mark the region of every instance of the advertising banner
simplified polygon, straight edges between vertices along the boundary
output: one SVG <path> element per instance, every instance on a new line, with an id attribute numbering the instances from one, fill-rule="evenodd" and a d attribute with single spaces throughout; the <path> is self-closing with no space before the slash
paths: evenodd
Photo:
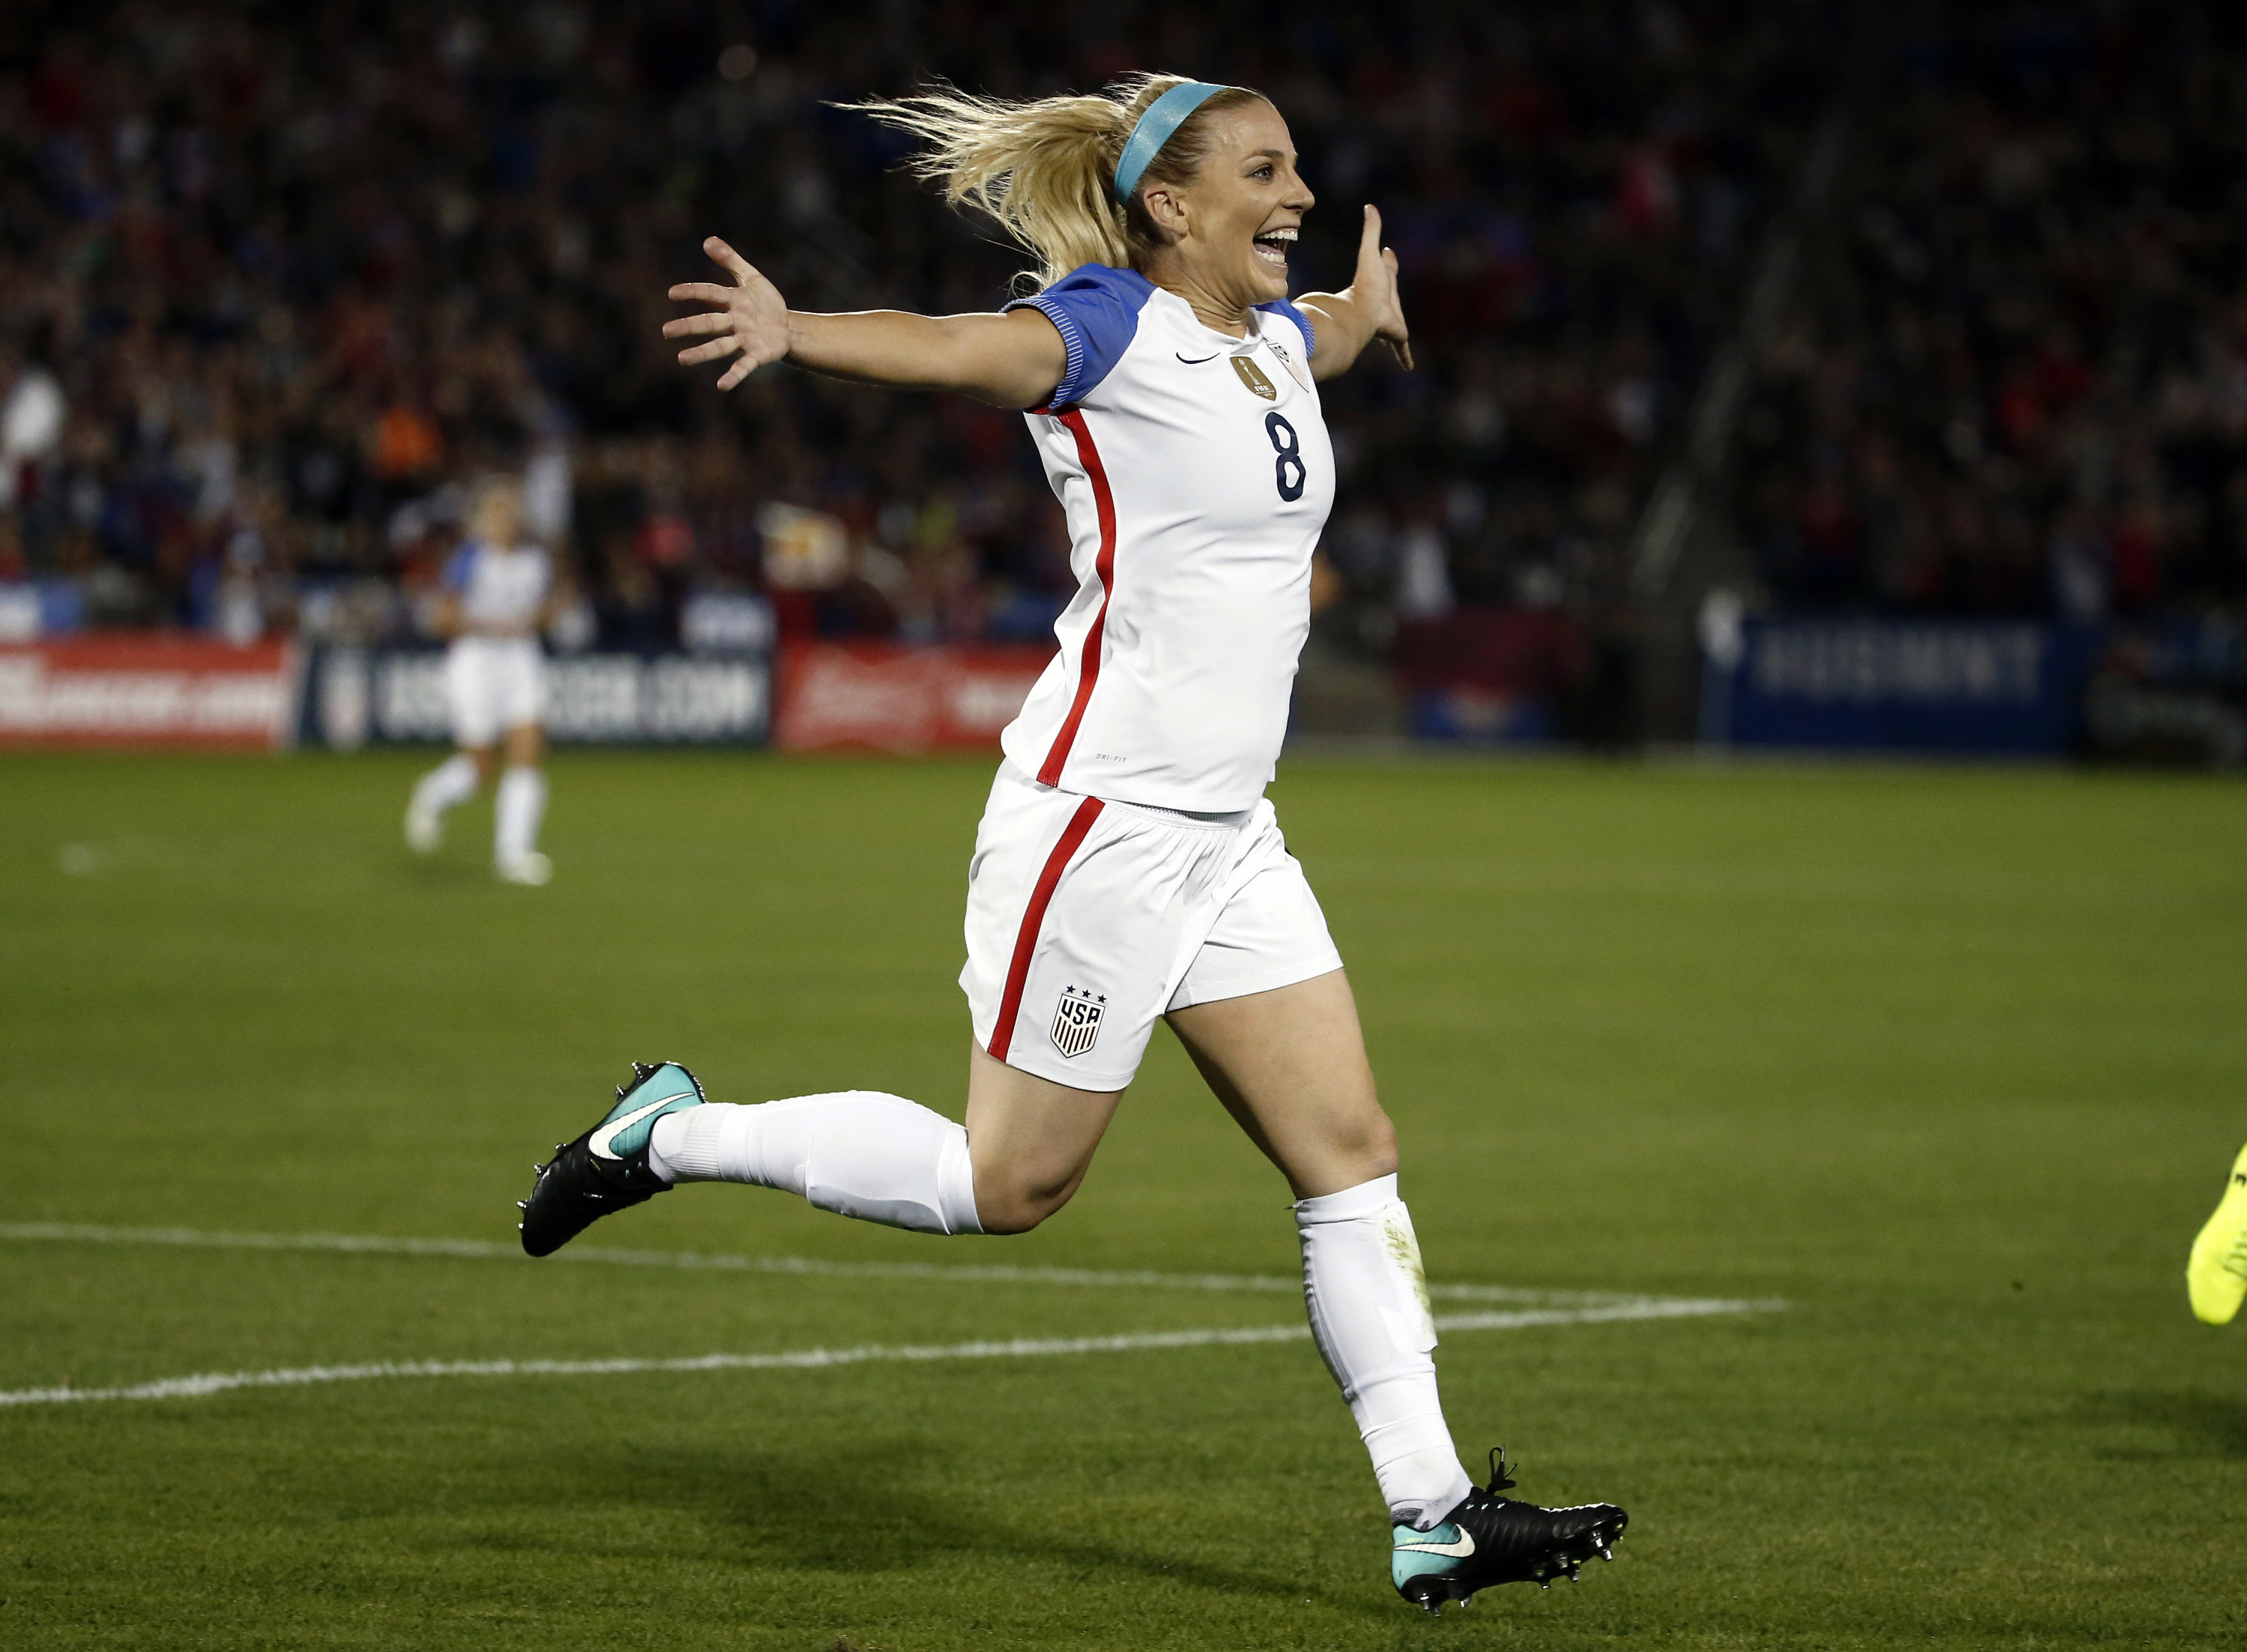
<path id="1" fill-rule="evenodd" d="M 548 688 L 547 734 L 557 743 L 759 744 L 766 739 L 769 722 L 770 666 L 763 658 L 588 653 L 550 658 L 545 663 Z M 372 743 L 446 741 L 451 738 L 441 650 L 322 650 L 312 660 L 304 710 L 304 739 L 345 752 Z"/>
<path id="2" fill-rule="evenodd" d="M 252 749 L 288 745 L 297 726 L 298 658 L 293 645 L 277 641 L 239 646 L 198 636 L 119 634 L 0 645 L 0 747 L 148 746 Z"/>
<path id="3" fill-rule="evenodd" d="M 1054 652 L 1050 647 L 928 646 L 888 644 L 815 644 L 787 648 L 782 654 L 775 745 L 784 750 L 856 749 L 910 754 L 944 750 L 995 750 L 1001 731 L 1012 720 Z"/>
<path id="4" fill-rule="evenodd" d="M 1724 648 L 1706 654 L 1702 727 L 1710 738 L 1737 745 L 2030 754 L 2064 752 L 2076 742 L 2082 683 L 2100 645 L 2097 631 L 2028 623 L 1867 621 L 1747 620 Z"/>
<path id="5" fill-rule="evenodd" d="M 1583 632 L 1571 618 L 1552 609 L 1463 609 L 1438 618 L 1405 620 L 1398 625 L 1396 650 L 1397 679 L 1406 699 L 1410 733 L 1422 739 L 1500 743 L 1536 743 L 1554 738 L 1559 698 L 1583 679 L 1588 667 Z"/>

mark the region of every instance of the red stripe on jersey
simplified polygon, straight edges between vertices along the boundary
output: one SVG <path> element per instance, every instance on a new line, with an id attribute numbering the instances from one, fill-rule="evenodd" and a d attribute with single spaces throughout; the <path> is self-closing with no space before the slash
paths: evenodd
<path id="1" fill-rule="evenodd" d="M 1004 1062 L 1010 1046 L 1028 970 L 1048 906 L 1065 868 L 1104 806 L 1099 798 L 1086 797 L 1081 802 L 1041 871 L 1020 927 L 994 1029 L 987 1052 L 993 1059 Z"/>
<path id="2" fill-rule="evenodd" d="M 1079 668 L 1079 679 L 1073 704 L 1036 777 L 1043 785 L 1059 786 L 1062 770 L 1098 675 L 1107 610 L 1111 594 L 1116 535 L 1116 516 L 1113 501 L 1104 468 L 1080 409 L 1072 408 L 1055 416 L 1075 438 L 1079 458 L 1093 489 L 1101 540 L 1094 570 L 1103 590 L 1102 604 L 1083 643 Z"/>

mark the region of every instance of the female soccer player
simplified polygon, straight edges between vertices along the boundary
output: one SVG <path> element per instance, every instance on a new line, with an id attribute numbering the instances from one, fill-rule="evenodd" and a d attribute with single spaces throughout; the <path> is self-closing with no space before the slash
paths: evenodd
<path id="1" fill-rule="evenodd" d="M 1376 337 L 1410 364 L 1394 270 L 1370 206 L 1351 287 L 1287 301 L 1287 253 L 1312 199 L 1280 113 L 1253 91 L 1144 75 L 1096 95 L 1013 102 L 942 92 L 867 107 L 932 142 L 922 171 L 996 219 L 1041 260 L 1040 291 L 993 315 L 804 314 L 721 240 L 705 242 L 734 284 L 684 283 L 670 297 L 714 307 L 666 325 L 687 365 L 734 358 L 717 383 L 727 390 L 770 361 L 891 388 L 953 391 L 1021 410 L 1069 523 L 1079 591 L 1055 626 L 1062 649 L 1010 727 L 970 867 L 963 976 L 973 1021 L 965 1128 L 903 1097 L 855 1090 L 746 1106 L 710 1103 L 681 1065 L 640 1065 L 606 1117 L 543 1167 L 524 1209 L 524 1248 L 544 1256 L 598 1218 L 688 1180 L 731 1180 L 788 1190 L 827 1210 L 925 1232 L 1017 1233 L 1038 1225 L 1076 1190 L 1159 1016 L 1167 1019 L 1218 1096 L 1293 1187 L 1313 1333 L 1358 1423 L 1392 1519 L 1395 1586 L 1431 1610 L 1494 1583 L 1568 1574 L 1621 1534 L 1624 1511 L 1604 1504 L 1554 1511 L 1506 1498 L 1502 1463 L 1480 1489 L 1462 1471 L 1438 1402 L 1434 1331 L 1390 1123 L 1377 1101 L 1350 990 L 1317 903 L 1266 801 L 1308 619 L 1311 557 L 1333 499 L 1334 466 L 1315 383 L 1347 369 Z"/>
<path id="2" fill-rule="evenodd" d="M 563 600 L 547 550 L 522 537 L 523 503 L 521 484 L 509 477 L 485 482 L 471 511 L 470 535 L 443 569 L 434 628 L 451 640 L 445 665 L 445 686 L 457 753 L 416 783 L 405 819 L 406 842 L 418 854 L 433 854 L 441 843 L 444 813 L 473 795 L 492 770 L 495 743 L 504 734 L 507 767 L 499 782 L 495 808 L 495 871 L 502 881 L 539 886 L 551 879 L 551 862 L 536 848 L 548 788 L 541 768 L 547 687 L 537 633 Z"/>

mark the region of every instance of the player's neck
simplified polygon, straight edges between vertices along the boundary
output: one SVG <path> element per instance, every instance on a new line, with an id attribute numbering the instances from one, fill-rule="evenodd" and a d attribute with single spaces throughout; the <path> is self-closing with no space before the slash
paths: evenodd
<path id="1" fill-rule="evenodd" d="M 1152 284 L 1181 298 L 1190 306 L 1198 320 L 1212 330 L 1236 338 L 1247 335 L 1250 304 L 1220 296 L 1177 267 L 1174 260 L 1158 257 L 1141 271 Z"/>

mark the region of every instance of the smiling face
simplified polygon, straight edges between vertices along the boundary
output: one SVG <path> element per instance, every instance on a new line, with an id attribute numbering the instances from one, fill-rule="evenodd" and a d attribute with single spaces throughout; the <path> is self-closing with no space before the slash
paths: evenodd
<path id="1" fill-rule="evenodd" d="M 1148 215 L 1169 240 L 1146 272 L 1160 284 L 1189 286 L 1198 311 L 1208 306 L 1228 317 L 1288 295 L 1288 259 L 1304 215 L 1315 201 L 1296 170 L 1296 154 L 1286 123 L 1272 105 L 1260 101 L 1208 116 L 1207 156 L 1192 181 L 1181 185 L 1150 181 L 1142 191 Z"/>

